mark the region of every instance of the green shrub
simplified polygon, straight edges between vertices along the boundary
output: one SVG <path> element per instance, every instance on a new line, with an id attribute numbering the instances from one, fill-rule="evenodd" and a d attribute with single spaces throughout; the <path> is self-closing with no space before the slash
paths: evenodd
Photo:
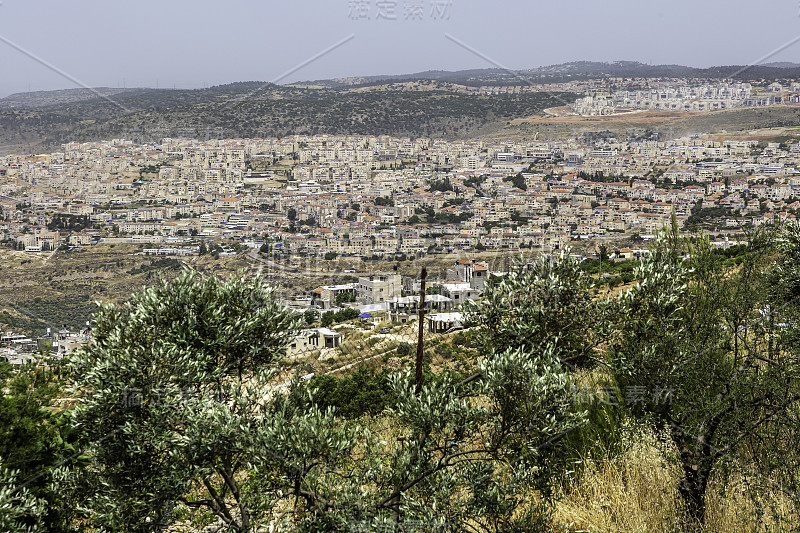
<path id="1" fill-rule="evenodd" d="M 393 404 L 394 400 L 388 384 L 388 371 L 361 366 L 352 374 L 339 377 L 328 375 L 321 375 L 313 377 L 310 381 L 310 389 L 318 389 L 314 396 L 315 402 L 323 409 L 330 407 L 335 408 L 338 415 L 351 419 L 367 414 L 375 415 L 380 413 Z"/>
<path id="2" fill-rule="evenodd" d="M 397 355 L 401 357 L 406 356 L 413 355 L 416 351 L 414 346 L 406 342 L 401 342 L 397 347 Z"/>

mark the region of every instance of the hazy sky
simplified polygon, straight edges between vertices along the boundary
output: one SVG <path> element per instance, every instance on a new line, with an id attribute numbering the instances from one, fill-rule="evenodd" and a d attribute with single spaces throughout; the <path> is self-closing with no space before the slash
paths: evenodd
<path id="1" fill-rule="evenodd" d="M 246 80 L 270 81 L 307 62 L 282 82 L 361 75 L 409 73 L 431 69 L 451 70 L 493 67 L 486 57 L 508 68 L 526 68 L 578 60 L 608 61 L 633 60 L 656 64 L 673 63 L 695 66 L 734 64 L 777 61 L 800 62 L 800 6 L 797 0 L 678 0 L 657 2 L 629 0 L 494 1 L 462 0 L 293 0 L 289 1 L 199 0 L 1 0 L 0 5 L 0 97 L 17 92 L 78 87 L 74 79 L 89 86 L 194 88 Z M 327 54 L 320 53 L 345 40 Z"/>

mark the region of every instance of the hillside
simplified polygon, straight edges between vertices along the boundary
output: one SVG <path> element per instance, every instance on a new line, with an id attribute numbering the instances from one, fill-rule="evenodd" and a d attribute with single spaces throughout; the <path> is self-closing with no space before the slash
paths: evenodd
<path id="1" fill-rule="evenodd" d="M 152 89 L 138 88 L 125 89 L 101 87 L 91 89 L 82 88 L 47 91 L 38 91 L 13 94 L 0 100 L 0 109 L 32 108 L 91 100 L 106 98 L 113 98 L 150 91 Z"/>
<path id="2" fill-rule="evenodd" d="M 139 245 L 110 244 L 42 254 L 31 254 L 3 248 L 0 252 L 0 330 L 10 330 L 36 336 L 42 335 L 48 327 L 54 331 L 64 326 L 74 331 L 79 330 L 97 309 L 95 302 L 117 302 L 126 300 L 131 294 L 162 279 L 171 279 L 186 268 L 227 275 L 249 265 L 246 260 L 238 257 L 218 259 L 194 256 L 184 260 L 145 256 L 140 253 Z"/>
<path id="3" fill-rule="evenodd" d="M 280 137 L 293 134 L 342 133 L 404 136 L 432 136 L 450 138 L 466 138 L 475 136 L 488 126 L 499 126 L 515 118 L 537 114 L 545 108 L 574 99 L 576 95 L 568 93 L 533 93 L 491 97 L 466 94 L 454 86 L 434 82 L 415 86 L 390 84 L 369 90 L 357 89 L 312 89 L 278 86 L 252 82 L 232 84 L 199 90 L 152 90 L 136 93 L 123 93 L 108 99 L 94 99 L 26 109 L 0 109 L 0 153 L 37 153 L 51 150 L 68 141 L 86 141 L 124 137 L 139 141 L 157 140 L 165 136 L 220 137 Z"/>
<path id="4" fill-rule="evenodd" d="M 687 113 L 679 112 L 653 111 L 622 113 L 606 116 L 556 116 L 540 114 L 515 120 L 482 137 L 488 140 L 495 139 L 528 139 L 538 134 L 539 139 L 577 137 L 587 134 L 621 137 L 643 135 L 649 132 L 659 132 L 662 140 L 704 133 L 713 134 L 727 133 L 729 138 L 735 131 L 744 134 L 753 130 L 771 129 L 773 134 L 764 134 L 759 137 L 777 137 L 800 132 L 800 106 L 793 105 L 753 108 L 742 108 L 719 111 Z"/>
<path id="5" fill-rule="evenodd" d="M 430 71 L 412 74 L 357 77 L 310 81 L 281 86 L 257 81 L 235 83 L 196 90 L 154 89 L 79 89 L 15 94 L 0 100 L 0 154 L 43 152 L 58 148 L 61 143 L 125 137 L 138 142 L 156 141 L 165 136 L 210 137 L 280 137 L 293 134 L 341 133 L 419 137 L 465 138 L 526 135 L 538 132 L 545 137 L 564 137 L 587 131 L 604 131 L 605 121 L 592 118 L 580 124 L 563 120 L 552 121 L 541 111 L 573 101 L 578 95 L 574 93 L 532 93 L 486 96 L 467 93 L 468 88 L 483 85 L 523 85 L 527 83 L 552 83 L 611 77 L 686 78 L 732 78 L 740 80 L 768 80 L 800 77 L 800 66 L 784 63 L 755 66 L 726 66 L 699 68 L 676 65 L 648 65 L 632 61 L 598 62 L 581 61 L 517 71 L 498 69 L 477 69 L 458 71 Z M 796 113 L 783 109 L 743 110 L 728 114 L 694 114 L 660 120 L 647 119 L 641 128 L 666 134 L 705 132 L 707 121 L 713 131 L 781 126 L 796 123 Z M 629 130 L 640 128 L 639 116 L 611 120 L 611 132 L 619 121 Z"/>
<path id="6" fill-rule="evenodd" d="M 455 71 L 428 71 L 409 74 L 354 77 L 325 80 L 317 80 L 305 83 L 332 88 L 355 86 L 421 79 L 427 79 L 460 84 L 469 86 L 492 85 L 519 85 L 527 83 L 553 83 L 609 77 L 674 78 L 728 78 L 744 81 L 781 79 L 800 77 L 800 65 L 786 62 L 769 63 L 762 65 L 738 65 L 716 66 L 702 68 L 679 65 L 651 65 L 634 61 L 595 62 L 589 61 L 576 61 L 566 63 L 513 71 L 499 68 L 474 69 Z"/>

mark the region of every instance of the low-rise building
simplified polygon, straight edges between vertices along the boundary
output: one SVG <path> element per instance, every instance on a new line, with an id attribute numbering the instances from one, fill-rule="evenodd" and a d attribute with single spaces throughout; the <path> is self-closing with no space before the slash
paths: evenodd
<path id="1" fill-rule="evenodd" d="M 401 277 L 399 274 L 377 274 L 358 278 L 357 286 L 357 292 L 358 298 L 362 303 L 367 304 L 382 303 L 401 295 L 402 288 Z"/>
<path id="2" fill-rule="evenodd" d="M 327 349 L 332 349 L 338 347 L 342 340 L 342 334 L 327 328 L 314 328 L 301 330 L 299 334 L 290 342 L 287 348 L 287 357 L 302 357 L 316 351 Z"/>

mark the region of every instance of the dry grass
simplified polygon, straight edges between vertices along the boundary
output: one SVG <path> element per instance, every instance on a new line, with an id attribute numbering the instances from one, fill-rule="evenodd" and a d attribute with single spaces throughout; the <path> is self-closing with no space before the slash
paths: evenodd
<path id="1" fill-rule="evenodd" d="M 633 120 L 638 124 L 659 123 L 688 117 L 687 113 L 675 111 L 637 111 L 617 113 L 610 115 L 604 115 L 588 116 L 572 114 L 568 115 L 560 113 L 556 116 L 533 116 L 511 120 L 511 125 L 552 123 L 567 124 L 607 124 L 626 123 Z M 564 108 L 564 105 L 560 108 L 551 108 L 550 111 L 557 111 Z M 715 113 L 713 112 L 696 112 L 699 113 Z"/>
<path id="2" fill-rule="evenodd" d="M 678 485 L 681 475 L 680 467 L 673 459 L 674 450 L 668 441 L 649 429 L 636 428 L 626 430 L 621 454 L 601 462 L 587 461 L 584 469 L 570 487 L 564 487 L 555 508 L 554 520 L 568 531 L 601 532 L 701 531 L 719 533 L 737 533 L 745 531 L 783 531 L 793 520 L 789 504 L 774 491 L 758 491 L 758 508 L 776 510 L 783 519 L 778 524 L 768 510 L 762 517 L 741 476 L 734 476 L 723 485 L 718 479 L 712 479 L 707 490 L 705 523 L 701 528 L 693 527 L 687 522 L 678 491 Z"/>
<path id="3" fill-rule="evenodd" d="M 625 437 L 624 452 L 619 456 L 600 463 L 588 461 L 578 480 L 570 488 L 566 488 L 562 497 L 556 506 L 555 519 L 573 531 L 607 531 L 644 532 L 677 530 L 680 523 L 679 513 L 680 499 L 677 489 L 678 469 L 667 461 L 665 450 L 651 431 L 640 430 Z"/>
<path id="4" fill-rule="evenodd" d="M 710 482 L 707 494 L 705 531 L 712 532 L 771 531 L 797 531 L 800 526 L 800 517 L 794 515 L 794 510 L 784 494 L 774 489 L 765 479 L 757 478 L 759 487 L 749 486 L 741 475 L 735 475 L 723 486 L 715 479 Z M 758 511 L 759 507 L 764 512 L 762 517 Z"/>

